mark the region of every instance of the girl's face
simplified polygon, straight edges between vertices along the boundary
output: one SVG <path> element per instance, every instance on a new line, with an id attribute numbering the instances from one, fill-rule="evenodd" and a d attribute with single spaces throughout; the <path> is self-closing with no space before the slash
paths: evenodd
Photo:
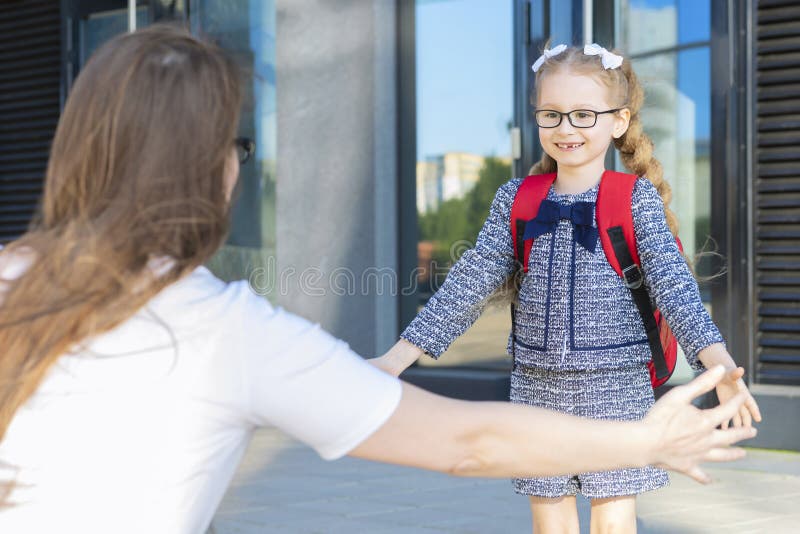
<path id="1" fill-rule="evenodd" d="M 629 110 L 623 109 L 618 112 L 597 115 L 597 122 L 593 127 L 587 128 L 574 127 L 566 116 L 562 116 L 561 122 L 557 127 L 549 128 L 539 127 L 539 138 L 544 151 L 556 161 L 560 170 L 596 172 L 602 171 L 607 150 L 612 140 L 624 134 L 627 129 L 630 118 Z M 605 111 L 615 108 L 610 103 L 609 90 L 592 76 L 572 73 L 568 71 L 556 71 L 549 74 L 541 79 L 538 96 L 537 110 L 547 109 L 565 113 L 577 110 Z"/>

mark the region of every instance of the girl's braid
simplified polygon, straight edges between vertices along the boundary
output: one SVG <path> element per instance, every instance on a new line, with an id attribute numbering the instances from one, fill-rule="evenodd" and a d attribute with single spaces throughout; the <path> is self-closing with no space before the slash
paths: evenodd
<path id="1" fill-rule="evenodd" d="M 673 235 L 677 236 L 678 228 L 677 218 L 669 207 L 672 196 L 671 188 L 668 182 L 663 178 L 663 169 L 661 163 L 654 157 L 652 140 L 644 133 L 640 113 L 644 99 L 644 91 L 633 70 L 629 61 L 624 61 L 620 67 L 628 83 L 628 92 L 627 107 L 630 111 L 631 115 L 629 127 L 624 135 L 614 141 L 614 145 L 619 151 L 621 160 L 627 169 L 638 176 L 645 177 L 655 186 L 663 202 L 666 220 Z"/>

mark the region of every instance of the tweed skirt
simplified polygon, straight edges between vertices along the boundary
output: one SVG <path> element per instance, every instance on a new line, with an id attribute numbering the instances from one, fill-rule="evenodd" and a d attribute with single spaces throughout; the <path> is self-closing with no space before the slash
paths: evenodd
<path id="1" fill-rule="evenodd" d="M 627 368 L 584 371 L 549 370 L 535 367 L 517 366 L 511 376 L 511 402 L 525 404 L 594 419 L 613 420 L 637 420 L 642 419 L 654 402 L 652 387 L 646 365 L 635 365 Z M 663 487 L 669 484 L 668 474 L 663 470 L 650 466 L 646 467 L 538 478 L 514 479 L 513 484 L 517 493 L 526 495 L 553 498 L 580 493 L 588 498 L 604 498 L 637 494 Z"/>

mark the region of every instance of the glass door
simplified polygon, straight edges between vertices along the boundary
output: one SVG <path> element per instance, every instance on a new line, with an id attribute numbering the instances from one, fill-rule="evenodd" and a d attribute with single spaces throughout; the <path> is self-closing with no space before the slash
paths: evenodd
<path id="1" fill-rule="evenodd" d="M 252 289 L 261 295 L 273 299 L 277 298 L 276 188 L 277 184 L 277 78 L 276 55 L 277 6 L 275 0 L 190 0 L 189 5 L 192 32 L 211 39 L 225 50 L 238 64 L 242 70 L 244 99 L 239 124 L 239 135 L 249 137 L 254 141 L 256 147 L 254 159 L 241 167 L 229 238 L 224 247 L 207 264 L 217 276 L 228 280 L 249 279 Z"/>
<path id="2" fill-rule="evenodd" d="M 533 79 L 530 68 L 550 36 L 567 42 L 582 33 L 583 1 L 523 0 L 414 0 L 415 113 L 412 127 L 416 141 L 416 179 L 415 210 L 401 209 L 404 214 L 415 213 L 416 238 L 404 240 L 414 242 L 416 263 L 404 262 L 405 268 L 413 271 L 414 291 L 401 305 L 402 328 L 436 291 L 461 253 L 474 245 L 496 190 L 511 177 L 523 177 L 541 154 L 529 102 Z M 436 362 L 428 358 L 420 359 L 420 365 L 439 366 L 459 365 L 487 369 L 508 368 L 511 362 L 505 350 L 511 323 L 508 304 L 489 305 L 475 324 Z M 401 234 L 411 236 L 409 217 L 401 219 Z"/>
<path id="3" fill-rule="evenodd" d="M 113 37 L 128 30 L 128 0 L 75 0 L 64 2 L 64 25 L 65 74 L 64 87 L 68 93 L 75 77 L 97 48 Z M 136 10 L 137 27 L 145 27 L 151 19 L 150 8 L 146 5 L 139 5 Z"/>
<path id="4" fill-rule="evenodd" d="M 129 14 L 128 7 L 93 12 L 78 21 L 79 50 L 80 66 L 82 67 L 97 48 L 108 40 L 117 35 L 128 31 Z M 136 16 L 136 28 L 145 27 L 148 21 L 147 6 L 138 6 Z"/>
<path id="5" fill-rule="evenodd" d="M 694 259 L 694 269 L 700 281 L 701 296 L 706 307 L 713 316 L 711 297 L 711 280 L 720 274 L 712 253 L 718 245 L 711 231 L 711 26 L 712 12 L 710 0 L 646 0 L 616 1 L 616 45 L 629 56 L 646 94 L 642 117 L 646 131 L 654 143 L 655 155 L 663 165 L 665 178 L 672 187 L 671 208 L 680 221 L 679 235 L 688 258 Z M 681 355 L 671 383 L 687 382 L 694 375 Z"/>
<path id="6" fill-rule="evenodd" d="M 443 282 L 450 268 L 463 251 L 473 246 L 496 190 L 511 178 L 514 159 L 519 157 L 519 133 L 514 122 L 514 77 L 515 2 L 490 0 L 415 0 L 416 98 L 416 221 L 418 226 L 416 307 L 422 307 Z M 507 367 L 506 342 L 510 327 L 508 306 L 486 308 L 479 320 L 436 362 L 429 358 L 420 359 L 420 365 Z"/>

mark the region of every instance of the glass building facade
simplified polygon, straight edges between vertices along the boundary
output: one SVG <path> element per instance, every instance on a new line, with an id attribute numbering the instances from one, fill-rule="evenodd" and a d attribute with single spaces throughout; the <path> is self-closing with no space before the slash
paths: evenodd
<path id="1" fill-rule="evenodd" d="M 245 94 L 239 131 L 256 141 L 256 160 L 243 167 L 230 239 L 209 266 L 224 279 L 246 278 L 267 299 L 317 321 L 367 357 L 384 352 L 446 277 L 449 267 L 475 239 L 497 186 L 514 176 L 523 176 L 540 154 L 529 98 L 534 83 L 530 66 L 546 44 L 594 42 L 619 49 L 632 63 L 647 91 L 644 123 L 673 190 L 672 207 L 680 220 L 680 235 L 689 255 L 713 250 L 694 264 L 700 277 L 718 276 L 702 284 L 702 297 L 766 409 L 785 418 L 797 413 L 800 382 L 800 130 L 797 94 L 800 17 L 792 2 L 749 3 L 718 0 L 368 0 L 344 3 L 303 0 L 139 0 L 136 13 L 137 26 L 175 19 L 227 49 L 243 69 Z M 127 0 L 62 0 L 58 2 L 9 0 L 0 7 L 0 22 L 8 26 L 0 69 L 0 237 L 5 242 L 20 234 L 34 207 L 58 110 L 89 54 L 112 35 L 127 30 Z M 467 397 L 502 398 L 508 387 L 508 309 L 492 307 L 437 363 L 427 358 L 407 374 L 408 379 L 445 393 Z M 764 427 L 757 439 L 786 448 L 799 439 L 787 429 Z M 691 376 L 685 368 L 677 380 Z"/>

